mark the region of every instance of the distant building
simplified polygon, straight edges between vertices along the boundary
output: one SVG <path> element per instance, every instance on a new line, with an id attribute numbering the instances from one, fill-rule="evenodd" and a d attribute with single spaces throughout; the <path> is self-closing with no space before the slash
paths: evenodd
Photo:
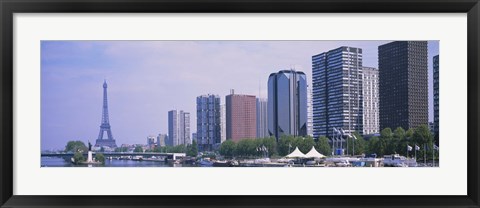
<path id="1" fill-rule="evenodd" d="M 166 146 L 167 140 L 168 140 L 168 136 L 165 134 L 158 134 L 157 139 L 157 146 L 161 147 Z"/>
<path id="2" fill-rule="evenodd" d="M 156 145 L 155 138 L 155 137 L 151 135 L 147 137 L 147 145 L 149 149 L 154 149 Z"/>
<path id="3" fill-rule="evenodd" d="M 435 137 L 438 142 L 439 132 L 439 55 L 437 55 L 433 57 L 433 88 L 434 108 L 434 129 L 433 127 Z"/>
<path id="4" fill-rule="evenodd" d="M 226 108 L 225 104 L 223 104 L 220 106 L 221 112 L 221 143 L 222 143 L 226 140 L 227 136 L 225 135 L 227 135 L 226 130 Z"/>
<path id="5" fill-rule="evenodd" d="M 257 134 L 256 137 L 258 138 L 262 138 L 269 137 L 268 131 L 267 112 L 267 99 L 263 98 L 257 98 L 256 101 L 256 130 Z"/>
<path id="6" fill-rule="evenodd" d="M 276 73 L 270 74 L 268 81 L 268 104 L 267 108 L 268 114 L 268 130 L 270 136 L 275 136 L 278 140 L 282 135 L 305 136 L 307 135 L 307 81 L 305 73 L 303 72 L 292 70 L 283 70 Z"/>
<path id="7" fill-rule="evenodd" d="M 190 113 L 182 111 L 183 110 L 178 111 L 176 110 L 172 110 L 168 112 L 168 124 L 169 138 L 171 142 L 171 144 L 167 144 L 173 146 L 174 146 L 182 144 L 191 144 L 190 133 Z"/>
<path id="8" fill-rule="evenodd" d="M 378 46 L 379 80 L 379 101 L 380 129 L 389 128 L 394 129 L 401 127 L 406 130 L 411 128 L 415 128 L 421 125 L 428 125 L 428 70 L 427 41 L 397 41 Z"/>
<path id="9" fill-rule="evenodd" d="M 249 138 L 256 138 L 256 97 L 252 95 L 248 95 L 234 94 L 234 90 L 231 90 L 230 95 L 226 95 L 226 136 L 228 140 L 238 141 L 242 139 Z"/>
<path id="10" fill-rule="evenodd" d="M 196 98 L 197 120 L 197 138 L 198 146 L 200 151 L 211 151 L 217 148 L 221 142 L 221 120 L 220 97 L 217 95 L 212 95 L 201 95 Z"/>
<path id="11" fill-rule="evenodd" d="M 379 78 L 378 69 L 371 67 L 363 67 L 363 134 L 366 135 L 372 134 L 380 132 L 379 121 Z"/>
<path id="12" fill-rule="evenodd" d="M 342 129 L 347 133 L 357 132 L 363 134 L 363 108 L 362 75 L 362 49 L 353 47 L 344 46 L 313 56 L 312 60 L 313 108 L 313 134 L 315 139 L 321 136 L 326 136 L 330 138 L 333 134 L 333 128 Z"/>

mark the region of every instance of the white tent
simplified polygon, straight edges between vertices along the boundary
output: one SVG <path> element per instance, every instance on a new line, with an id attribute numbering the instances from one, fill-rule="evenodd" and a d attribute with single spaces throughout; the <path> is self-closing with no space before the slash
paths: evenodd
<path id="1" fill-rule="evenodd" d="M 306 158 L 324 158 L 325 156 L 318 152 L 315 148 L 316 147 L 312 147 L 312 149 L 306 154 L 305 155 Z"/>
<path id="2" fill-rule="evenodd" d="M 305 154 L 302 153 L 298 148 L 297 146 L 294 151 L 285 157 L 288 158 L 305 158 Z"/>

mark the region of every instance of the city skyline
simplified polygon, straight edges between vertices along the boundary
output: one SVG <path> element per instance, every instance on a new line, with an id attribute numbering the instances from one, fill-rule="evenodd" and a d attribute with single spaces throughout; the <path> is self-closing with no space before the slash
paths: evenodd
<path id="1" fill-rule="evenodd" d="M 363 49 L 364 66 L 377 67 L 377 46 L 391 41 L 42 41 L 42 68 L 41 73 L 42 85 L 41 90 L 42 98 L 42 149 L 62 149 L 67 141 L 72 140 L 93 141 L 97 135 L 101 116 L 102 91 L 101 84 L 105 78 L 109 84 L 109 103 L 110 123 L 118 146 L 125 143 L 134 144 L 143 144 L 147 135 L 166 134 L 168 129 L 166 114 L 170 109 L 182 109 L 191 113 L 191 122 L 195 123 L 196 114 L 195 99 L 200 94 L 217 94 L 224 99 L 230 89 L 234 89 L 240 94 L 250 94 L 263 98 L 267 98 L 267 82 L 269 74 L 284 69 L 292 68 L 306 73 L 309 86 L 311 86 L 311 56 L 326 51 L 343 46 L 359 47 Z M 429 75 L 431 75 L 431 57 L 438 54 L 438 41 L 429 41 Z M 429 121 L 433 121 L 433 109 L 429 107 Z M 191 133 L 196 132 L 196 126 L 192 125 Z M 429 84 L 429 97 L 432 88 Z M 226 101 L 221 99 L 222 105 Z"/>

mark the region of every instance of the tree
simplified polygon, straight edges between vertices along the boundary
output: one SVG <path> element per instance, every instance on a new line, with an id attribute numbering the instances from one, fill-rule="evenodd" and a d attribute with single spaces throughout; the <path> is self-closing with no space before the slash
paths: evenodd
<path id="1" fill-rule="evenodd" d="M 327 137 L 323 136 L 320 136 L 316 145 L 316 149 L 322 154 L 328 156 L 332 155 L 332 151 L 331 147 L 329 143 L 329 139 Z"/>
<path id="2" fill-rule="evenodd" d="M 257 149 L 259 147 L 257 143 L 254 139 L 242 139 L 237 143 L 236 154 L 240 156 L 248 157 L 261 154 Z"/>
<path id="3" fill-rule="evenodd" d="M 116 147 L 114 151 L 117 152 L 127 152 L 128 150 L 128 148 L 126 147 L 117 147 L 117 149 Z"/>
<path id="4" fill-rule="evenodd" d="M 103 164 L 105 164 L 105 156 L 101 153 L 99 153 L 95 155 L 95 160 L 102 163 Z"/>
<path id="5" fill-rule="evenodd" d="M 385 154 L 385 150 L 386 146 L 385 140 L 381 139 L 377 137 L 372 137 L 368 142 L 368 153 L 372 154 L 374 153 L 378 155 L 378 156 L 382 156 Z"/>
<path id="6" fill-rule="evenodd" d="M 85 160 L 85 159 L 82 153 L 77 151 L 78 152 L 75 152 L 73 157 L 74 161 L 75 164 L 79 164 L 80 162 L 84 162 Z"/>
<path id="7" fill-rule="evenodd" d="M 191 145 L 188 145 L 187 148 L 187 153 L 186 151 L 187 156 L 196 157 L 198 153 L 198 148 L 197 144 L 195 140 L 193 140 Z"/>
<path id="8" fill-rule="evenodd" d="M 391 129 L 389 128 L 384 128 L 380 133 L 380 139 L 382 146 L 385 145 L 383 154 L 380 155 L 388 154 L 392 154 L 396 153 L 396 148 L 397 146 L 396 141 L 393 137 L 393 134 Z"/>
<path id="9" fill-rule="evenodd" d="M 139 145 L 135 147 L 134 152 L 143 152 L 143 148 Z"/>
<path id="10" fill-rule="evenodd" d="M 73 153 L 80 152 L 87 152 L 88 150 L 88 149 L 85 144 L 81 141 L 77 140 L 78 141 L 69 141 L 65 147 L 65 152 L 75 152 Z"/>
<path id="11" fill-rule="evenodd" d="M 311 149 L 316 144 L 314 140 L 309 136 L 308 136 L 304 138 L 302 137 L 298 137 L 296 138 L 299 142 L 298 146 L 300 151 L 304 153 L 308 153 Z"/>
<path id="12" fill-rule="evenodd" d="M 406 146 L 405 144 L 407 143 L 406 140 L 406 134 L 405 130 L 401 127 L 397 127 L 394 131 L 393 134 L 393 138 L 390 145 L 390 149 L 394 149 L 393 153 L 400 153 L 405 150 Z"/>
<path id="13" fill-rule="evenodd" d="M 219 151 L 221 155 L 227 157 L 231 158 L 234 157 L 236 149 L 236 143 L 232 140 L 225 140 L 220 146 L 220 147 Z"/>
<path id="14" fill-rule="evenodd" d="M 348 152 L 353 155 L 353 154 L 357 155 L 364 154 L 366 151 L 366 142 L 363 138 L 358 132 L 354 132 L 353 135 L 356 137 L 348 138 Z"/>
<path id="15" fill-rule="evenodd" d="M 289 135 L 282 135 L 279 139 L 277 146 L 278 154 L 281 156 L 285 156 L 291 153 L 295 148 L 295 139 L 293 136 Z"/>
<path id="16" fill-rule="evenodd" d="M 421 148 L 420 152 L 417 152 L 417 157 L 420 154 L 423 158 L 423 156 L 425 152 L 423 151 L 426 151 L 427 159 L 429 158 L 427 157 L 432 157 L 433 145 L 433 136 L 429 129 L 427 125 L 421 125 L 414 129 L 414 130 L 412 138 L 412 141 L 419 145 Z M 426 146 L 428 149 L 426 150 L 422 147 Z"/>
<path id="17" fill-rule="evenodd" d="M 262 138 L 256 139 L 258 142 L 258 147 L 265 146 L 268 151 L 268 156 L 270 157 L 277 154 L 277 143 L 275 137 L 265 137 L 267 138 Z"/>

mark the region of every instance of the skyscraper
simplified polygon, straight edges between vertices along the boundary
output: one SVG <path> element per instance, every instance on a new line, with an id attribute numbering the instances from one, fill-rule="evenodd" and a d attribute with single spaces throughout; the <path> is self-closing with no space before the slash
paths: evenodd
<path id="1" fill-rule="evenodd" d="M 166 146 L 166 143 L 168 139 L 168 136 L 165 134 L 158 134 L 157 139 L 157 146 L 160 147 Z"/>
<path id="2" fill-rule="evenodd" d="M 210 151 L 215 149 L 221 142 L 221 122 L 220 101 L 220 97 L 217 95 L 212 95 L 201 95 L 196 98 L 197 120 L 197 138 L 198 146 L 200 151 Z"/>
<path id="3" fill-rule="evenodd" d="M 358 48 L 343 46 L 314 56 L 312 57 L 313 97 L 313 134 L 315 139 L 321 136 L 331 137 L 333 133 L 333 128 L 342 129 L 347 133 L 352 133 L 354 132 L 363 133 L 363 108 L 362 75 L 362 49 Z"/>
<path id="4" fill-rule="evenodd" d="M 190 113 L 182 111 L 183 110 L 178 111 L 176 110 L 172 110 L 168 112 L 168 122 L 169 140 L 171 141 L 171 145 L 174 146 L 182 144 L 191 144 L 190 133 Z"/>
<path id="5" fill-rule="evenodd" d="M 264 138 L 269 136 L 268 132 L 267 119 L 267 99 L 263 98 L 257 98 L 256 101 L 256 124 L 257 138 Z"/>
<path id="6" fill-rule="evenodd" d="M 314 137 L 313 136 L 313 103 L 312 94 L 312 90 L 310 86 L 307 86 L 307 135 Z"/>
<path id="7" fill-rule="evenodd" d="M 270 74 L 268 81 L 268 104 L 267 108 L 268 114 L 268 130 L 270 136 L 275 136 L 277 140 L 283 135 L 303 136 L 307 136 L 307 81 L 305 73 L 299 71 L 291 70 L 284 70 Z"/>
<path id="8" fill-rule="evenodd" d="M 420 125 L 428 125 L 428 94 L 427 41 L 397 41 L 378 46 L 379 72 L 379 89 L 380 129 L 389 128 L 393 129 L 400 127 L 406 130 L 410 128 L 414 128 Z"/>
<path id="9" fill-rule="evenodd" d="M 370 134 L 379 133 L 379 87 L 378 69 L 371 67 L 363 67 L 363 134 L 365 135 Z"/>
<path id="10" fill-rule="evenodd" d="M 234 94 L 234 90 L 231 90 L 231 94 L 226 96 L 226 138 L 234 141 L 238 141 L 242 139 L 249 138 L 256 138 L 256 97 L 252 95 L 246 95 Z"/>
<path id="11" fill-rule="evenodd" d="M 434 131 L 435 137 L 438 142 L 439 130 L 439 55 L 437 55 L 433 57 L 433 88 L 434 108 Z"/>
<path id="12" fill-rule="evenodd" d="M 226 106 L 225 104 L 221 104 L 220 106 L 221 112 L 221 143 L 222 143 L 226 140 L 227 136 L 225 135 L 227 135 L 226 130 Z"/>

